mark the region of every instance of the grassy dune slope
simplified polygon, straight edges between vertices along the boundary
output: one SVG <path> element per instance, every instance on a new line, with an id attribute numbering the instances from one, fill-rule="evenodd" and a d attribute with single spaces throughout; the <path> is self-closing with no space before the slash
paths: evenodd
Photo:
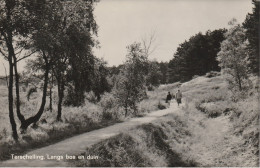
<path id="1" fill-rule="evenodd" d="M 259 151 L 258 147 L 259 141 L 259 132 L 258 125 L 259 121 L 258 106 L 258 94 L 255 87 L 249 92 L 249 96 L 245 99 L 241 99 L 236 102 L 232 102 L 232 94 L 227 90 L 227 86 L 222 76 L 210 77 L 199 77 L 182 84 L 180 88 L 183 92 L 185 103 L 174 114 L 164 117 L 153 123 L 144 125 L 125 133 L 97 144 L 86 150 L 85 155 L 95 155 L 100 157 L 96 160 L 78 160 L 70 163 L 74 166 L 259 166 Z M 176 84 L 160 87 L 161 90 L 168 90 L 172 92 L 176 92 Z M 256 85 L 256 78 L 253 80 Z"/>
<path id="2" fill-rule="evenodd" d="M 86 156 L 90 155 L 94 155 L 99 156 L 99 160 L 77 160 L 72 163 L 73 166 L 97 166 L 101 167 L 105 166 L 125 166 L 123 167 L 132 166 L 136 166 L 140 167 L 147 166 L 196 166 L 196 163 L 188 157 L 184 158 L 180 155 L 176 149 L 177 148 L 183 152 L 190 150 L 185 142 L 190 138 L 191 134 L 188 130 L 188 127 L 182 119 L 175 115 L 171 115 L 151 124 L 144 124 L 129 132 L 121 134 L 110 139 L 104 141 L 95 145 L 91 148 L 86 151 Z"/>

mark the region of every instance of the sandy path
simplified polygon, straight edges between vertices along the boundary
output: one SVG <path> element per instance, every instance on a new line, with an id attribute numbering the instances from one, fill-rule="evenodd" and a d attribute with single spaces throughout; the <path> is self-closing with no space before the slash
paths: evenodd
<path id="1" fill-rule="evenodd" d="M 47 154 L 50 156 L 60 156 L 62 155 L 64 159 L 66 155 L 75 155 L 84 152 L 86 148 L 96 143 L 113 136 L 118 134 L 122 132 L 126 132 L 130 129 L 142 124 L 151 122 L 167 114 L 172 113 L 178 108 L 175 103 L 168 108 L 168 109 L 152 112 L 143 117 L 139 118 L 132 118 L 125 122 L 116 124 L 115 125 L 100 129 L 85 133 L 67 139 L 52 145 L 37 149 L 27 153 L 27 155 L 34 155 L 43 156 L 46 158 L 43 160 L 38 159 L 24 160 L 17 160 L 13 159 L 2 162 L 0 164 L 1 167 L 42 167 L 47 166 L 45 167 L 52 166 L 68 166 L 65 159 L 61 160 L 53 159 L 47 159 Z"/>
<path id="2" fill-rule="evenodd" d="M 254 161 L 250 154 L 241 150 L 243 140 L 239 137 L 236 136 L 231 133 L 232 126 L 228 116 L 222 116 L 215 118 L 207 118 L 202 112 L 189 112 L 185 110 L 185 104 L 179 107 L 174 101 L 168 109 L 153 112 L 144 117 L 128 119 L 128 121 L 111 126 L 72 137 L 58 143 L 29 152 L 28 155 L 41 155 L 46 157 L 46 153 L 53 156 L 67 155 L 76 155 L 85 152 L 85 149 L 98 142 L 123 132 L 127 132 L 128 130 L 145 123 L 149 123 L 157 119 L 162 116 L 172 113 L 184 119 L 188 126 L 188 128 L 192 135 L 187 141 L 186 145 L 188 150 L 182 154 L 190 157 L 201 166 L 205 167 L 220 166 L 250 166 Z M 0 163 L 0 166 L 11 166 L 28 167 L 59 166 L 69 166 L 65 160 L 50 160 L 47 159 L 43 160 L 10 160 Z"/>

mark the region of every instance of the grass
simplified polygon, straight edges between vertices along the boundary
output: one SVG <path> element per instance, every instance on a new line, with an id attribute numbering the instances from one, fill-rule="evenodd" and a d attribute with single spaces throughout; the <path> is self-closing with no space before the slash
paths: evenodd
<path id="1" fill-rule="evenodd" d="M 177 166 L 196 166 L 195 162 L 187 156 L 184 156 L 174 150 L 178 147 L 180 149 L 184 149 L 181 147 L 185 146 L 184 137 L 192 135 L 187 131 L 187 126 L 181 119 L 174 115 L 168 115 L 162 119 L 152 123 L 142 125 L 126 133 L 123 133 L 112 138 L 101 142 L 87 149 L 85 153 L 81 154 L 86 156 L 91 155 L 95 155 L 100 157 L 96 160 L 76 160 L 69 163 L 73 166 L 84 167 L 82 166 L 93 167 L 129 167 L 129 166 L 133 167 L 168 166 L 174 167 Z M 171 133 L 175 131 L 175 134 Z"/>
<path id="2" fill-rule="evenodd" d="M 19 143 L 14 142 L 11 136 L 11 132 L 8 113 L 8 100 L 7 87 L 3 85 L 0 85 L 0 106 L 2 107 L 0 113 L 0 160 L 10 159 L 12 153 L 24 153 L 29 150 L 48 145 L 78 134 L 90 131 L 108 126 L 125 120 L 123 108 L 118 107 L 114 104 L 108 108 L 102 102 L 98 103 L 91 103 L 87 97 L 83 106 L 77 107 L 73 107 L 63 106 L 62 118 L 62 122 L 56 122 L 57 109 L 56 109 L 58 100 L 57 95 L 57 90 L 54 88 L 53 99 L 53 112 L 50 112 L 48 107 L 49 103 L 49 99 L 47 98 L 46 108 L 40 120 L 35 128 L 29 127 L 26 133 L 19 135 Z M 39 108 L 41 100 L 41 90 L 38 89 L 38 91 L 31 94 L 29 102 L 27 99 L 27 93 L 22 91 L 20 92 L 21 96 L 21 110 L 25 117 L 27 118 L 36 113 Z M 158 104 L 166 94 L 161 97 L 157 97 L 156 89 L 155 91 L 148 91 L 148 98 L 138 104 L 138 115 L 142 116 L 151 111 L 158 110 Z M 20 123 L 15 114 L 18 132 Z M 104 95 L 104 99 L 108 99 Z M 163 102 L 161 104 L 167 106 Z"/>
<path id="3" fill-rule="evenodd" d="M 177 83 L 173 84 L 160 86 L 157 91 L 148 94 L 150 101 L 154 106 L 144 102 L 143 103 L 151 108 L 155 108 L 159 99 L 152 101 L 156 96 L 161 97 L 160 102 L 164 102 L 163 99 L 167 92 L 175 93 L 179 87 L 183 94 L 185 105 L 181 109 L 181 113 L 182 117 L 178 117 L 172 114 L 152 123 L 140 126 L 130 131 L 103 141 L 87 149 L 82 155 L 95 155 L 99 156 L 99 160 L 78 160 L 69 162 L 73 166 L 122 166 L 126 167 L 159 166 L 161 167 L 166 166 L 236 166 L 255 166 L 259 165 L 259 122 L 258 103 L 259 99 L 256 78 L 252 79 L 255 84 L 253 88 L 249 91 L 247 96 L 242 98 L 238 97 L 234 103 L 232 94 L 228 89 L 227 84 L 221 75 L 208 74 L 207 76 L 197 77 L 190 81 L 181 84 Z M 225 130 L 225 134 L 221 133 Z"/>
<path id="4" fill-rule="evenodd" d="M 251 77 L 252 82 L 253 80 L 254 86 L 247 93 L 247 95 L 240 96 L 240 93 L 233 94 L 228 88 L 223 76 L 218 76 L 209 78 L 205 77 L 199 77 L 191 81 L 185 83 L 180 87 L 183 91 L 188 105 L 185 110 L 191 113 L 195 113 L 197 111 L 204 113 L 208 118 L 214 118 L 223 116 L 228 117 L 231 127 L 227 136 L 236 138 L 241 139 L 237 145 L 231 144 L 234 149 L 224 153 L 234 152 L 231 154 L 227 154 L 225 157 L 230 159 L 225 164 L 241 166 L 242 165 L 249 165 L 254 166 L 259 165 L 259 106 L 259 97 L 257 89 L 257 77 Z M 232 157 L 236 156 L 236 152 L 242 154 L 237 156 L 238 159 L 232 163 Z M 235 95 L 236 97 L 236 101 L 233 101 Z"/>
<path id="5" fill-rule="evenodd" d="M 185 106 L 182 107 L 184 117 L 178 117 L 174 115 L 170 115 L 150 124 L 146 124 L 127 132 L 99 143 L 86 150 L 85 155 L 97 155 L 101 158 L 97 160 L 78 160 L 71 163 L 74 166 L 164 166 L 193 166 L 200 165 L 197 161 L 196 157 L 198 154 L 196 150 L 191 152 L 190 147 L 209 137 L 202 138 L 204 134 L 200 134 L 207 126 L 213 126 L 206 129 L 214 135 L 214 125 L 209 125 L 228 117 L 230 127 L 227 135 L 223 135 L 224 140 L 220 139 L 220 149 L 222 143 L 224 152 L 215 152 L 216 157 L 221 154 L 221 158 L 215 159 L 214 161 L 223 161 L 224 163 L 218 163 L 212 166 L 222 165 L 224 166 L 245 165 L 254 166 L 259 165 L 258 157 L 259 153 L 259 114 L 258 107 L 259 97 L 257 89 L 258 84 L 255 76 L 252 79 L 254 86 L 244 98 L 237 97 L 237 101 L 234 102 L 232 93 L 227 89 L 227 85 L 223 77 L 218 75 L 216 76 L 209 75 L 207 76 L 197 77 L 190 81 L 183 83 L 177 83 L 166 85 L 162 85 L 153 91 L 147 91 L 147 98 L 138 104 L 139 115 L 142 116 L 151 111 L 169 106 L 165 103 L 165 99 L 168 92 L 175 93 L 178 88 L 183 92 Z M 22 135 L 19 144 L 15 144 L 12 139 L 10 133 L 7 104 L 7 88 L 0 86 L 0 106 L 5 108 L 1 108 L 0 152 L 1 160 L 8 159 L 9 153 L 23 152 L 30 149 L 54 143 L 62 139 L 84 132 L 93 130 L 120 121 L 124 120 L 123 113 L 123 109 L 115 106 L 109 93 L 103 102 L 96 104 L 86 101 L 85 105 L 81 107 L 64 107 L 63 114 L 63 122 L 55 122 L 56 113 L 46 110 L 42 117 L 47 123 L 42 119 L 38 124 L 38 129 L 29 128 L 26 134 Z M 31 115 L 39 105 L 39 93 L 33 93 L 29 103 L 25 98 L 26 93 L 22 93 L 22 98 L 23 110 L 27 116 Z M 233 143 L 232 138 L 239 139 L 239 142 Z M 58 98 L 54 98 L 55 105 Z"/>

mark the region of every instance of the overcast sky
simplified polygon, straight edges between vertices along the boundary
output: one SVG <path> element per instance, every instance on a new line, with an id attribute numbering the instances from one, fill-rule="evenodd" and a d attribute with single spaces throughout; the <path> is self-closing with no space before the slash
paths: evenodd
<path id="1" fill-rule="evenodd" d="M 99 49 L 95 49 L 95 54 L 99 57 L 107 61 L 109 66 L 121 64 L 125 59 L 127 45 L 140 41 L 143 37 L 148 36 L 154 31 L 156 35 L 156 40 L 154 44 L 157 48 L 154 53 L 150 56 L 150 59 L 155 59 L 159 61 L 168 61 L 173 58 L 174 53 L 179 44 L 189 39 L 189 37 L 199 32 L 205 33 L 208 30 L 213 30 L 221 28 L 227 28 L 228 21 L 235 17 L 239 23 L 243 22 L 247 13 L 252 11 L 252 7 L 251 0 L 101 0 L 96 5 L 94 13 L 96 17 L 97 24 L 99 25 L 98 38 L 101 48 Z M 0 75 L 4 75 L 3 61 L 4 62 L 8 71 L 8 64 L 0 57 Z M 20 71 L 24 65 L 24 62 L 20 62 L 19 67 Z"/>
<path id="2" fill-rule="evenodd" d="M 147 36 L 155 31 L 156 37 L 156 42 L 154 43 L 157 48 L 150 58 L 160 61 L 168 61 L 173 58 L 174 53 L 179 44 L 189 39 L 189 37 L 199 32 L 205 33 L 208 30 L 213 30 L 221 28 L 227 28 L 228 22 L 234 17 L 241 23 L 243 22 L 248 12 L 252 12 L 252 7 L 251 0 L 101 0 L 97 5 L 95 9 L 96 20 L 99 26 L 99 36 L 98 38 L 101 44 L 101 49 L 94 52 L 100 57 L 103 57 L 108 63 L 110 65 L 117 65 L 123 63 L 127 51 L 126 46 L 136 41 L 140 41 L 143 37 Z"/>

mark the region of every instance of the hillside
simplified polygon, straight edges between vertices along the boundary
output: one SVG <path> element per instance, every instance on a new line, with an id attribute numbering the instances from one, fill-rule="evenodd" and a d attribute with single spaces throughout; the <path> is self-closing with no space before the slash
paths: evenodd
<path id="1" fill-rule="evenodd" d="M 228 91 L 226 83 L 222 76 L 218 75 L 213 78 L 211 73 L 206 76 L 198 77 L 188 82 L 181 84 L 180 89 L 183 91 L 184 101 L 177 111 L 150 124 L 144 124 L 128 132 L 124 132 L 119 135 L 103 141 L 87 149 L 85 153 L 86 157 L 89 155 L 96 155 L 100 158 L 96 160 L 77 160 L 69 163 L 73 166 L 215 166 L 259 166 L 259 131 L 258 126 L 259 122 L 258 107 L 258 96 L 256 88 L 252 89 L 248 97 L 244 99 L 239 99 L 235 102 L 232 94 Z M 160 86 L 159 90 L 170 91 L 176 91 L 176 84 Z M 254 78 L 254 86 L 256 86 L 256 79 Z M 175 102 L 171 106 L 177 106 Z"/>

